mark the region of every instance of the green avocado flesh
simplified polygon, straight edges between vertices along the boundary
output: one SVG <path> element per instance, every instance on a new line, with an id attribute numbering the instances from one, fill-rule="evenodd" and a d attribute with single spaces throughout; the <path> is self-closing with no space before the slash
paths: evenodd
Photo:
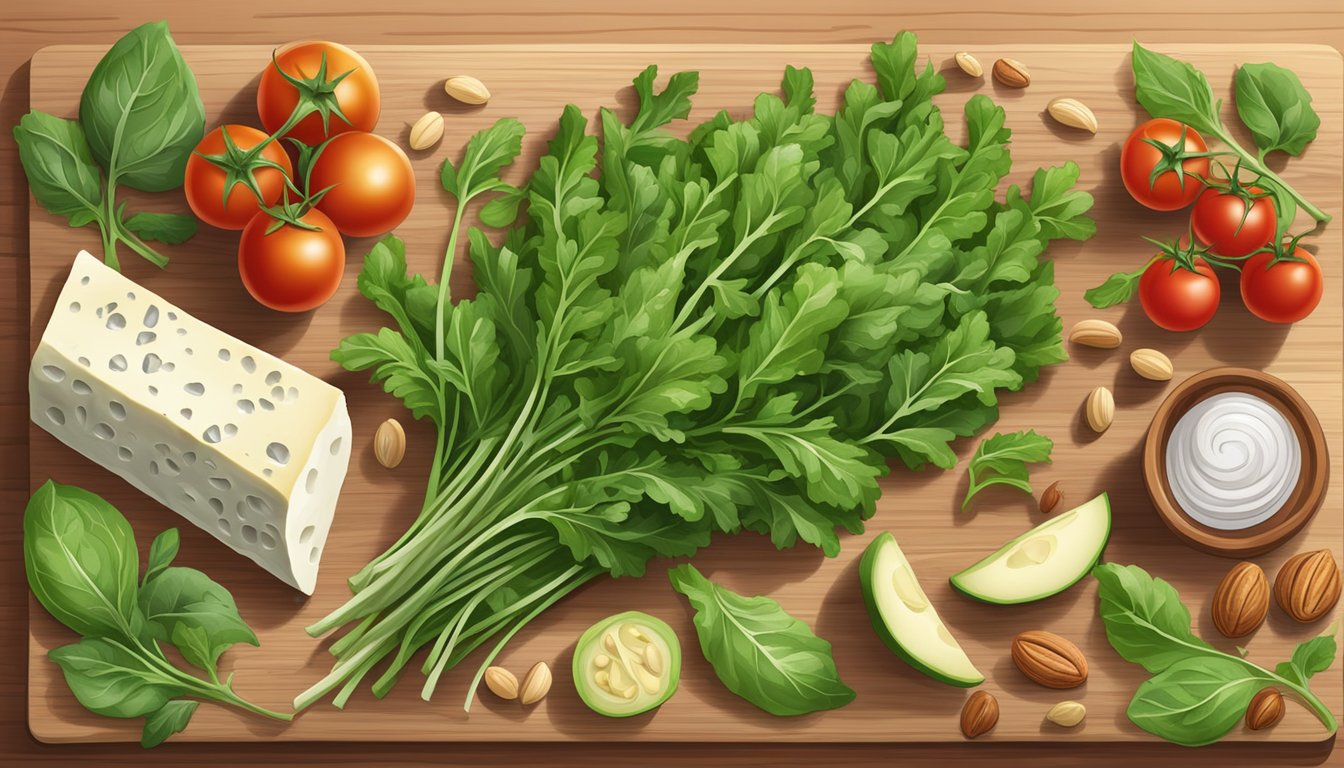
<path id="1" fill-rule="evenodd" d="M 997 604 L 1015 604 L 1036 601 L 1062 592 L 1086 575 L 1100 558 L 1109 537 L 1111 522 L 1108 494 L 1103 493 L 1086 503 L 1047 521 L 1012 540 L 990 555 L 949 579 L 956 589 L 974 598 Z"/>
<path id="2" fill-rule="evenodd" d="M 572 662 L 573 679 L 578 693 L 587 706 L 597 713 L 610 717 L 627 717 L 639 714 L 659 706 L 677 690 L 682 654 L 677 636 L 665 622 L 642 612 L 629 611 L 602 619 L 584 632 L 576 645 Z"/>
<path id="3" fill-rule="evenodd" d="M 985 680 L 946 628 L 919 584 L 908 561 L 891 534 L 884 531 L 869 545 L 861 559 L 860 574 L 863 597 L 875 630 L 891 651 L 919 671 L 947 684 L 970 688 Z"/>

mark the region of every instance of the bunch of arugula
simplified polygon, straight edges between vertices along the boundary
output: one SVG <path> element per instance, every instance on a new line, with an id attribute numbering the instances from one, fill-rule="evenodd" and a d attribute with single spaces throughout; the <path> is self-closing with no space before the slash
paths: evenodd
<path id="1" fill-rule="evenodd" d="M 230 592 L 198 570 L 171 565 L 180 545 L 177 528 L 165 531 L 153 540 L 144 574 L 137 584 L 138 554 L 133 531 L 124 516 L 101 497 L 78 488 L 46 481 L 30 499 L 23 518 L 25 566 L 29 584 L 38 601 L 55 619 L 82 636 L 81 641 L 50 650 L 48 657 L 61 667 L 68 685 L 83 707 L 99 715 L 120 718 L 145 717 L 141 744 L 152 748 L 186 727 L 201 700 L 213 701 L 284 721 L 293 716 L 264 709 L 240 697 L 232 688 L 232 675 L 222 682 L 217 671 L 220 656 L 237 642 L 259 645 L 254 632 L 242 621 Z M 208 679 L 176 666 L 162 650 L 164 644 L 175 646 L 184 660 L 207 673 Z"/>
<path id="2" fill-rule="evenodd" d="M 966 102 L 967 147 L 952 144 L 931 98 L 945 87 L 932 65 L 918 67 L 913 34 L 871 49 L 878 86 L 854 80 L 835 115 L 816 113 L 811 72 L 788 67 L 780 95 L 762 94 L 742 121 L 721 112 L 679 140 L 663 127 L 688 114 L 698 75 L 679 72 L 656 92 L 654 66 L 634 79 L 640 107 L 628 124 L 610 109 L 601 111 L 602 148 L 578 107 L 567 107 L 538 167 L 521 188 L 504 183 L 498 175 L 520 152 L 523 127 L 507 118 L 469 140 L 461 163 L 443 167 L 442 183 L 458 203 L 438 286 L 408 272 L 402 243 L 390 236 L 367 254 L 359 290 L 392 318 L 396 327 L 347 337 L 332 356 L 348 369 L 367 372 L 440 432 L 422 513 L 400 540 L 350 579 L 353 599 L 308 629 L 314 636 L 350 626 L 330 648 L 338 659 L 331 672 L 294 701 L 301 710 L 333 691 L 340 707 L 381 660 L 392 658 L 372 689 L 383 696 L 423 646 L 426 699 L 443 673 L 485 642 L 498 638 L 475 680 L 515 632 L 563 596 L 600 574 L 639 576 L 652 557 L 691 555 L 717 532 L 758 531 L 782 549 L 802 540 L 833 556 L 840 548 L 837 528 L 857 533 L 872 510 L 891 456 L 912 467 L 955 465 L 951 441 L 978 432 L 997 417 L 997 393 L 1034 380 L 1041 366 L 1064 360 L 1051 263 L 1039 259 L 1051 239 L 1090 237 L 1090 196 L 1075 189 L 1077 165 L 1037 170 L 1029 196 L 1014 185 L 998 203 L 994 191 L 1011 166 L 1003 110 L 981 95 Z M 477 297 L 452 303 L 447 286 L 467 205 L 492 192 L 479 217 L 488 226 L 510 226 L 524 201 L 527 214 L 496 245 L 477 229 L 467 231 Z"/>
<path id="3" fill-rule="evenodd" d="M 1332 734 L 1338 728 L 1334 714 L 1309 688 L 1309 678 L 1332 665 L 1337 647 L 1332 631 L 1297 645 L 1289 661 L 1279 663 L 1271 672 L 1240 656 L 1223 653 L 1192 633 L 1190 613 L 1171 584 L 1151 576 L 1137 565 L 1100 564 L 1092 571 L 1099 584 L 1100 613 L 1110 644 L 1125 660 L 1142 665 L 1153 676 L 1138 688 L 1126 713 L 1137 726 L 1164 739 L 1187 746 L 1199 746 L 1214 742 L 1227 733 L 1243 716 L 1256 692 L 1274 686 L 1299 698 Z"/>

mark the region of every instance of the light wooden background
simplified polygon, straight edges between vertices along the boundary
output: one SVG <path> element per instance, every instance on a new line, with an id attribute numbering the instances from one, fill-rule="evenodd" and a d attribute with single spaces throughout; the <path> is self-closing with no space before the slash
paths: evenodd
<path id="1" fill-rule="evenodd" d="M 1124 40 L 1132 33 L 1146 40 L 1209 40 L 1197 25 L 1222 25 L 1221 40 L 1264 39 L 1239 30 L 1275 26 L 1277 39 L 1337 43 L 1341 29 L 1340 15 L 1282 14 L 1265 19 L 1249 11 L 1205 18 L 1197 13 L 1145 17 L 1135 5 L 1132 14 L 1097 16 L 1077 13 L 1069 3 L 1022 12 L 906 14 L 888 5 L 878 9 L 832 3 L 819 11 L 794 15 L 774 8 L 767 14 L 725 13 L 715 6 L 680 5 L 675 15 L 646 16 L 633 8 L 608 14 L 591 8 L 550 19 L 527 10 L 426 14 L 384 6 L 366 13 L 309 16 L 287 10 L 277 20 L 264 11 L 239 13 L 236 21 L 169 16 L 179 42 L 276 42 L 298 36 L 322 35 L 353 42 L 605 41 L 870 41 L 906 26 L 921 32 L 923 41 L 978 42 L 981 49 L 1011 52 L 1011 47 L 984 45 L 990 41 L 1055 42 L 1058 28 L 1070 27 L 1069 38 Z M 549 764 L 556 756 L 575 761 L 719 761 L 780 765 L 830 760 L 905 759 L 916 763 L 931 759 L 980 762 L 995 757 L 1060 765 L 1109 758 L 1128 763 L 1139 759 L 1224 764 L 1247 757 L 1266 764 L 1288 761 L 1314 763 L 1324 759 L 1330 747 L 1262 750 L 1238 746 L 1191 753 L 1158 745 L 1127 746 L 1123 749 L 1093 750 L 1066 745 L 1040 748 L 984 745 L 946 750 L 921 747 L 900 749 L 847 746 L 816 749 L 716 746 L 705 750 L 685 744 L 652 748 L 614 745 L 530 750 L 520 745 L 451 748 L 461 762 Z M 11 663 L 0 675 L 5 728 L 0 741 L 22 763 L 94 757 L 101 764 L 150 760 L 220 764 L 235 762 L 291 764 L 305 758 L 322 763 L 370 764 L 394 757 L 408 761 L 440 762 L 442 751 L 415 746 L 303 747 L 299 753 L 272 746 L 209 747 L 172 746 L 146 757 L 136 748 L 42 748 L 26 736 L 21 707 L 26 680 L 21 663 Z M 26 497 L 26 408 L 21 377 L 27 353 L 26 245 L 22 223 L 27 201 L 11 142 L 6 135 L 3 159 L 7 182 L 0 192 L 5 269 L 13 271 L 12 290 L 0 304 L 6 360 L 15 361 L 0 401 L 0 434 L 4 434 L 5 507 L 17 513 Z M 161 13 L 152 8 L 133 6 L 117 10 L 25 11 L 28 17 L 0 22 L 10 78 L 3 105 L 6 124 L 12 124 L 28 105 L 26 60 L 37 47 L 58 41 L 110 41 L 133 24 Z M 15 662 L 21 657 L 25 600 L 17 525 L 0 528 L 0 559 L 9 569 L 0 598 L 10 620 L 3 636 Z M 1005 423 L 1004 428 L 1037 423 L 1027 405 L 1017 424 Z M 1118 369 L 1114 359 L 1098 370 L 1110 378 Z M 1009 512 L 1003 522 L 1015 528 L 1022 518 Z M 1326 343 L 1321 357 L 1339 354 Z M 1339 378 L 1326 376 L 1321 385 L 1338 384 Z M 1234 350 L 1211 351 L 1215 359 Z M 1130 317 L 1125 329 L 1141 327 Z M 1171 31 L 1170 24 L 1184 25 L 1185 31 Z M 1160 22 L 1164 31 L 1147 28 Z"/>

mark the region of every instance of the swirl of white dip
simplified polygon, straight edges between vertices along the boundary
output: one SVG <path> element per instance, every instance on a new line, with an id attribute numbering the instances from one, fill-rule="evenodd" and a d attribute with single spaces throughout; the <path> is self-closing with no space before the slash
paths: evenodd
<path id="1" fill-rule="evenodd" d="M 1179 419 L 1169 438 L 1166 451 L 1166 473 L 1174 498 L 1183 510 L 1196 521 L 1219 530 L 1238 530 L 1258 525 L 1280 510 L 1297 485 L 1301 469 L 1301 444 L 1284 415 L 1263 399 L 1240 391 L 1217 394 L 1196 404 Z"/>

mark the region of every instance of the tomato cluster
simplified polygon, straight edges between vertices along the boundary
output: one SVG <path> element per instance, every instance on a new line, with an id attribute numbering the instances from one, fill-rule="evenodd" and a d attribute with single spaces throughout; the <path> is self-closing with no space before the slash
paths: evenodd
<path id="1" fill-rule="evenodd" d="M 1121 177 L 1126 188 L 1136 201 L 1153 210 L 1174 211 L 1193 205 L 1187 242 L 1165 245 L 1139 275 L 1138 294 L 1146 314 L 1157 326 L 1174 331 L 1190 331 L 1205 325 L 1215 315 L 1221 298 L 1214 266 L 1240 270 L 1240 291 L 1244 303 L 1253 314 L 1269 322 L 1292 323 L 1307 317 L 1319 303 L 1324 283 L 1318 261 L 1282 231 L 1274 196 L 1262 180 L 1242 183 L 1239 166 L 1217 179 L 1209 174 L 1216 157 L 1196 130 L 1173 120 L 1161 118 L 1142 123 L 1126 140 L 1121 153 Z"/>
<path id="2" fill-rule="evenodd" d="M 199 219 L 221 229 L 241 230 L 238 255 L 239 275 L 250 294 L 261 304 L 280 311 L 301 312 L 320 306 L 334 294 L 344 273 L 345 249 L 341 235 L 364 237 L 389 232 L 406 218 L 414 202 L 414 175 L 409 160 L 397 145 L 371 132 L 379 117 L 381 96 L 376 76 L 367 61 L 352 49 L 332 42 L 301 42 L 276 50 L 272 64 L 262 72 L 257 91 L 257 112 L 264 131 L 247 125 L 224 124 L 202 138 L 187 165 L 184 187 L 188 204 Z"/>

